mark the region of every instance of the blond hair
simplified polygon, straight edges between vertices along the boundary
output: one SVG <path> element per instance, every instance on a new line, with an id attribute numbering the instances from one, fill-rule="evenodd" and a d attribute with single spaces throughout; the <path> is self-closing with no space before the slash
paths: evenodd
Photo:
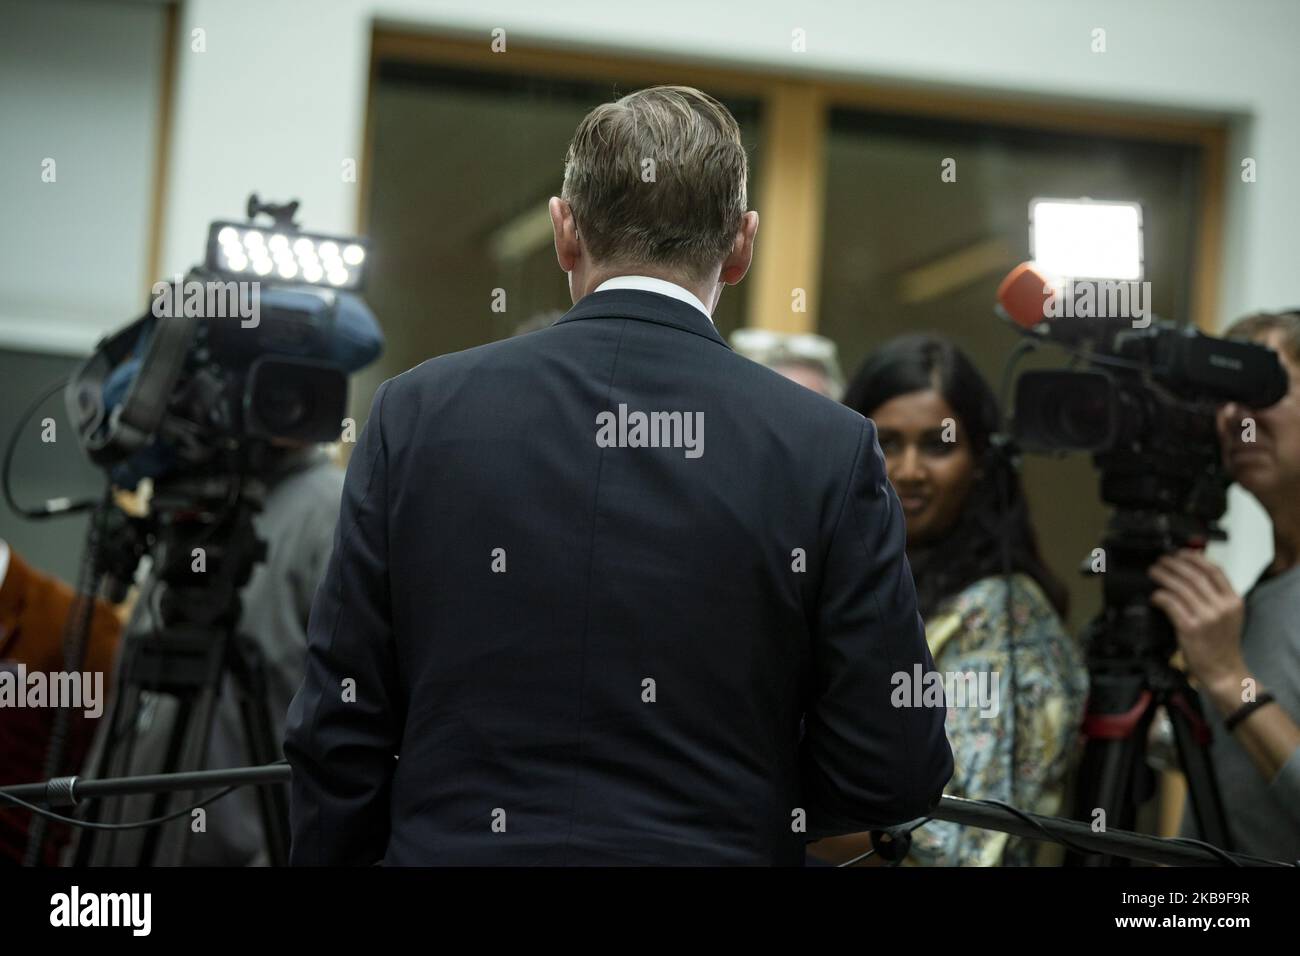
<path id="1" fill-rule="evenodd" d="M 1231 324 L 1225 332 L 1225 338 L 1238 339 L 1259 340 L 1270 336 L 1274 333 L 1280 333 L 1283 353 L 1293 362 L 1300 363 L 1300 311 L 1289 310 L 1276 313 L 1260 312 L 1240 318 Z"/>
<path id="2" fill-rule="evenodd" d="M 567 152 L 562 197 L 570 203 L 580 236 L 594 262 L 621 266 L 654 265 L 684 272 L 695 280 L 705 279 L 728 255 L 746 207 L 748 162 L 738 126 L 730 111 L 713 97 L 687 86 L 661 86 L 641 90 L 595 108 L 580 122 Z"/>

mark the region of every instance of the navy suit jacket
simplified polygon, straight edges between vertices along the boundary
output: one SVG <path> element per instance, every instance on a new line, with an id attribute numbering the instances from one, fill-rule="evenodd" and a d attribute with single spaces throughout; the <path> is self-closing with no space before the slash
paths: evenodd
<path id="1" fill-rule="evenodd" d="M 702 312 L 673 298 L 634 289 L 589 294 L 550 328 L 424 362 L 380 386 L 348 469 L 334 549 L 311 613 L 305 680 L 289 712 L 285 750 L 292 767 L 292 862 L 299 864 L 802 864 L 807 840 L 915 819 L 935 806 L 953 769 L 941 708 L 893 707 L 893 674 L 933 669 L 905 555 L 904 522 L 870 420 L 734 353 Z"/>

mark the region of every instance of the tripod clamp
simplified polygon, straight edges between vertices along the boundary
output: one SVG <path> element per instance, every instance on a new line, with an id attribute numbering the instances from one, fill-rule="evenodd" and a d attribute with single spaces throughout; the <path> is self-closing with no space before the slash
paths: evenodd
<path id="1" fill-rule="evenodd" d="M 76 786 L 80 778 L 77 774 L 52 778 L 45 784 L 45 802 L 50 806 L 61 806 L 76 807 L 80 802 L 76 793 Z"/>

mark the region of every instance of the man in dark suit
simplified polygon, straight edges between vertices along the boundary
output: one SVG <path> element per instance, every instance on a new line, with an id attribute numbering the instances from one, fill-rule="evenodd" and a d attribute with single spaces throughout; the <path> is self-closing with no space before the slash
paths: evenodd
<path id="1" fill-rule="evenodd" d="M 309 864 L 802 864 L 807 841 L 915 819 L 934 807 L 953 769 L 940 707 L 913 707 L 896 682 L 932 670 L 905 555 L 903 518 L 869 420 L 731 352 L 709 318 L 724 285 L 741 281 L 751 260 L 758 215 L 745 211 L 747 162 L 734 119 L 722 104 L 693 89 L 660 86 L 599 107 L 583 120 L 568 151 L 563 196 L 549 201 L 559 265 L 568 274 L 574 308 L 547 329 L 428 361 L 380 386 L 348 471 L 335 548 L 311 615 L 306 679 L 291 708 L 285 749 L 293 768 L 293 862 Z"/>

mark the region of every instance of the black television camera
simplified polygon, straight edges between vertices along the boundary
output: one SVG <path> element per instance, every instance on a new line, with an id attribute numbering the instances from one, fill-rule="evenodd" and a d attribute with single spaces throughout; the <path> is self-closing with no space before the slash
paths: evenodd
<path id="1" fill-rule="evenodd" d="M 383 343 L 376 323 L 361 299 L 351 293 L 362 286 L 367 248 L 363 240 L 302 233 L 292 221 L 297 202 L 280 206 L 260 202 L 254 194 L 248 204 L 249 223 L 212 222 L 204 263 L 170 283 L 155 283 L 150 312 L 102 341 L 94 354 L 74 373 L 64 396 L 83 448 L 94 463 L 111 469 L 115 485 L 134 489 L 140 477 L 160 478 L 201 468 L 207 473 L 255 470 L 269 443 L 328 441 L 338 437 L 347 407 L 347 373 L 372 361 Z M 269 228 L 255 224 L 259 213 L 272 217 Z"/>
<path id="2" fill-rule="evenodd" d="M 1210 730 L 1185 674 L 1170 665 L 1177 643 L 1170 621 L 1148 602 L 1154 587 L 1147 570 L 1161 555 L 1226 537 L 1217 523 L 1224 513 L 1230 478 L 1224 466 L 1216 422 L 1218 407 L 1231 400 L 1252 408 L 1268 407 L 1285 395 L 1289 378 L 1274 352 L 1257 344 L 1219 339 L 1165 321 L 1064 317 L 1055 289 L 1026 263 L 1007 276 L 998 291 L 999 310 L 1030 336 L 1059 344 L 1088 368 L 1024 372 L 1018 380 L 1014 403 L 1014 433 L 1019 445 L 1029 451 L 1090 452 L 1100 475 L 1100 498 L 1113 507 L 1100 548 L 1087 570 L 1103 573 L 1103 609 L 1085 631 L 1091 690 L 1083 730 L 1087 745 L 1079 775 L 1076 812 L 1087 814 L 1104 807 L 1110 826 L 1132 828 L 1138 806 L 1150 793 L 1154 783 L 1144 761 L 1146 739 L 1157 705 L 1167 710 L 1201 834 L 1214 845 L 1230 850 L 1230 839 L 1207 750 Z"/>
<path id="3" fill-rule="evenodd" d="M 1026 371 L 1018 378 L 1014 404 L 1014 431 L 1019 445 L 1030 452 L 1090 452 L 1101 476 L 1100 498 L 1116 508 L 1103 546 L 1106 558 L 1105 593 L 1108 606 L 1118 606 L 1151 593 L 1146 568 L 1163 553 L 1188 545 L 1196 547 L 1225 536 L 1217 524 L 1224 511 L 1230 479 L 1223 464 L 1216 426 L 1217 408 L 1231 400 L 1256 409 L 1269 406 L 1286 394 L 1287 375 L 1273 351 L 1253 343 L 1220 339 L 1159 319 L 1138 325 L 1098 318 L 1050 320 L 1052 291 L 1042 276 L 1025 265 L 1012 272 L 998 292 L 1002 311 L 1028 333 L 1059 344 L 1088 365 L 1088 369 Z"/>

